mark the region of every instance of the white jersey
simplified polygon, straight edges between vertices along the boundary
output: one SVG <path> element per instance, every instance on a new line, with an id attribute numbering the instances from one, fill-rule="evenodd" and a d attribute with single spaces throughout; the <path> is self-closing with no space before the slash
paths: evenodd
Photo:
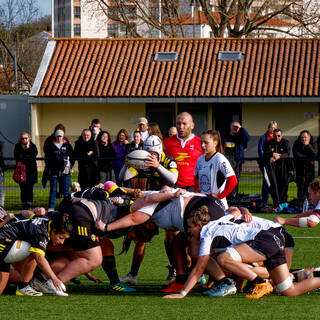
<path id="1" fill-rule="evenodd" d="M 160 202 L 156 202 L 154 203 L 149 205 L 138 209 L 137 211 L 142 212 L 149 215 L 150 216 L 152 216 L 155 210 L 159 203 Z M 186 193 L 179 196 L 179 199 L 192 196 L 205 196 L 204 194 L 202 195 L 198 193 L 189 192 L 187 191 Z M 142 191 L 142 194 L 145 195 L 157 193 L 159 193 L 162 191 Z M 174 193 L 178 191 L 180 189 L 178 188 L 172 188 L 170 191 L 170 193 Z M 180 229 L 181 228 L 177 229 L 180 230 Z M 183 204 L 182 207 L 183 209 Z M 166 227 L 161 227 L 164 228 Z"/>
<path id="2" fill-rule="evenodd" d="M 231 176 L 235 175 L 234 171 L 231 166 L 227 158 L 221 153 L 217 152 L 208 160 L 205 159 L 205 154 L 199 157 L 197 161 L 195 170 L 194 175 L 199 177 L 199 184 L 200 192 L 205 194 L 209 194 L 213 193 L 217 194 L 222 193 L 224 189 L 226 184 L 226 179 Z M 226 209 L 229 207 L 225 198 L 222 199 L 220 199 L 223 203 Z"/>
<path id="3" fill-rule="evenodd" d="M 268 230 L 271 228 L 278 228 L 283 226 L 268 219 L 253 217 L 253 222 L 239 224 L 231 222 L 232 217 L 226 216 L 214 221 L 210 221 L 207 225 L 203 226 L 200 235 L 200 242 L 199 256 L 208 255 L 213 251 L 219 252 L 224 250 L 228 247 L 237 245 L 248 241 L 253 240 L 258 233 L 263 230 Z"/>

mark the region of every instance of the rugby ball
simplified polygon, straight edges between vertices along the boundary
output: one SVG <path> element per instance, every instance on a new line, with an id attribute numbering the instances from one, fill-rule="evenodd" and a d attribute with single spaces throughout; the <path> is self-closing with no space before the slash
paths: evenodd
<path id="1" fill-rule="evenodd" d="M 148 168 L 145 163 L 146 158 L 151 154 L 147 151 L 143 150 L 134 150 L 127 155 L 128 165 L 138 170 L 143 170 L 148 169 Z"/>

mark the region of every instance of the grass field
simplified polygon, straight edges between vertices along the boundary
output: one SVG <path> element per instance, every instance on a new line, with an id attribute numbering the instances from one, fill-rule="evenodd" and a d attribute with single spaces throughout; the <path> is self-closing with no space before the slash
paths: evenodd
<path id="1" fill-rule="evenodd" d="M 146 256 L 139 273 L 139 282 L 137 286 L 137 292 L 129 295 L 114 295 L 107 292 L 108 281 L 100 268 L 92 273 L 104 280 L 102 284 L 94 284 L 82 276 L 80 285 L 66 283 L 70 297 L 45 296 L 41 297 L 18 297 L 14 295 L 15 285 L 9 285 L 1 297 L 0 320 L 54 319 L 55 320 L 66 319 L 70 320 L 93 319 L 97 320 L 102 319 L 151 319 L 241 319 L 291 319 L 320 319 L 320 292 L 314 292 L 297 297 L 284 297 L 274 293 L 256 301 L 245 299 L 243 294 L 238 294 L 221 298 L 211 298 L 202 295 L 200 289 L 194 289 L 188 296 L 181 300 L 168 300 L 162 299 L 161 287 L 165 282 L 167 271 L 165 267 L 168 263 L 165 254 L 163 242 L 165 233 L 161 231 L 147 247 Z M 287 228 L 295 238 L 296 245 L 293 261 L 293 267 L 320 266 L 320 232 L 319 228 L 307 229 Z M 120 276 L 125 274 L 129 271 L 132 252 L 132 247 L 128 255 L 117 256 L 117 263 Z M 116 253 L 120 252 L 121 244 L 121 238 L 115 242 Z M 273 220 L 273 215 L 259 215 Z"/>

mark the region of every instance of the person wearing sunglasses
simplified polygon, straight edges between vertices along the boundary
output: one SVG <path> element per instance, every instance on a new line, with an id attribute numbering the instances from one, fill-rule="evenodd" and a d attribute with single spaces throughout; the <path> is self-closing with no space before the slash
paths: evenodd
<path id="1" fill-rule="evenodd" d="M 263 148 L 264 152 L 263 157 L 263 163 L 266 170 L 264 177 L 268 186 L 270 194 L 273 200 L 273 212 L 282 212 L 284 208 L 288 206 L 287 201 L 287 197 L 288 187 L 290 180 L 290 172 L 292 168 L 292 159 L 289 159 L 291 149 L 289 141 L 283 138 L 281 129 L 275 129 L 273 133 L 274 139 L 267 141 Z"/>
<path id="2" fill-rule="evenodd" d="M 18 136 L 18 141 L 14 149 L 14 156 L 17 162 L 22 162 L 25 166 L 26 180 L 25 182 L 21 181 L 18 182 L 20 187 L 21 195 L 22 209 L 28 209 L 33 207 L 33 187 L 36 182 L 37 184 L 37 166 L 36 159 L 38 152 L 36 145 L 32 142 L 29 133 L 23 132 Z"/>

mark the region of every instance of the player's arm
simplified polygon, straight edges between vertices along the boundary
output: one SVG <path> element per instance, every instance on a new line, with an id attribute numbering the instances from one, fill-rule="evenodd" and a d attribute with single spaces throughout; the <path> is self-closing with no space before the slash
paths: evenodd
<path id="1" fill-rule="evenodd" d="M 44 275 L 47 279 L 51 279 L 56 288 L 61 291 L 65 291 L 65 287 L 62 281 L 59 279 L 57 277 L 51 268 L 47 260 L 44 255 L 44 251 L 43 251 L 39 249 L 37 252 L 31 252 L 31 254 L 35 260 L 39 268 L 40 268 Z"/>
<path id="2" fill-rule="evenodd" d="M 189 276 L 185 284 L 183 289 L 180 293 L 176 294 L 172 294 L 164 296 L 163 298 L 176 298 L 180 299 L 185 297 L 192 289 L 194 287 L 206 268 L 207 265 L 210 258 L 210 255 L 204 255 L 199 257 L 198 256 L 197 262 L 195 266 Z"/>
<path id="3" fill-rule="evenodd" d="M 96 222 L 96 228 L 101 231 L 105 232 L 109 232 L 141 224 L 148 220 L 151 217 L 147 214 L 142 212 L 136 211 L 132 213 L 127 215 L 122 218 L 111 223 L 107 225 L 100 220 Z"/>
<path id="4" fill-rule="evenodd" d="M 148 206 L 152 204 L 169 200 L 176 198 L 186 193 L 186 190 L 182 189 L 177 189 L 174 193 L 170 192 L 171 191 L 152 193 L 148 194 L 136 200 L 131 207 L 132 211 L 136 211 L 143 207 Z"/>
<path id="5" fill-rule="evenodd" d="M 310 215 L 310 211 L 307 215 L 307 213 L 302 213 L 302 214 L 292 218 L 288 218 L 276 217 L 274 221 L 282 225 L 286 225 L 298 227 L 303 228 L 312 228 L 318 225 L 320 221 L 320 216 L 318 212 L 312 212 Z"/>
<path id="6" fill-rule="evenodd" d="M 2 219 L 0 219 L 1 223 L 0 221 L 0 228 L 2 227 L 11 220 L 14 219 L 15 215 L 13 214 L 8 214 Z"/>

